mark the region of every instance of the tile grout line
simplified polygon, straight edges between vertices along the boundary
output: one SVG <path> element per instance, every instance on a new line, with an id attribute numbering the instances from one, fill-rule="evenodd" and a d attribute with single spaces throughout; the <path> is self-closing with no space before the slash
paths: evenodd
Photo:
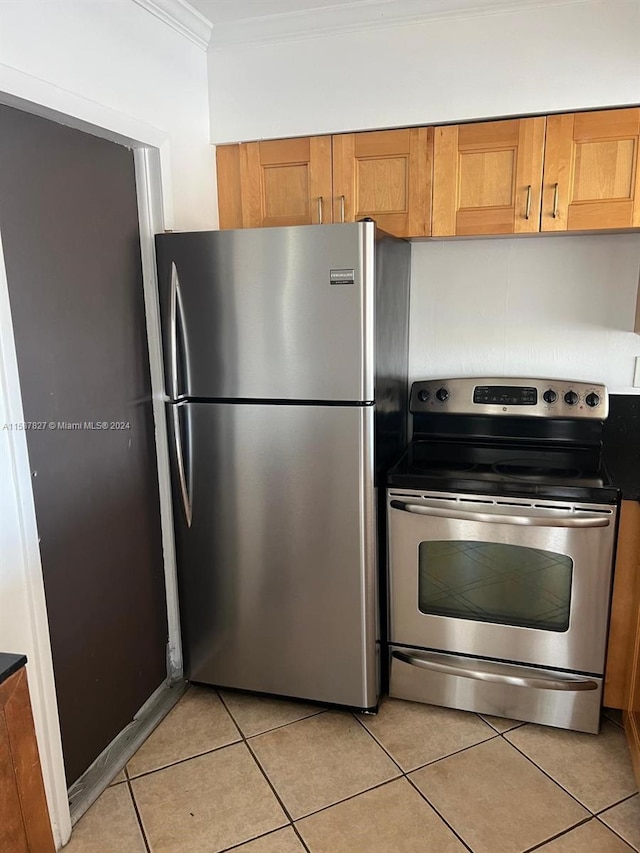
<path id="1" fill-rule="evenodd" d="M 354 714 L 355 718 L 400 769 L 404 777 L 467 848 L 471 849 L 455 829 L 414 782 L 409 775 L 427 767 L 431 766 L 463 752 L 469 750 L 500 737 L 504 739 L 506 743 L 522 755 L 538 770 L 566 793 L 584 809 L 589 813 L 578 823 L 569 826 L 557 835 L 547 839 L 524 851 L 524 853 L 531 853 L 545 844 L 570 832 L 579 826 L 597 817 L 596 813 L 590 810 L 556 780 L 547 773 L 525 754 L 520 751 L 514 744 L 507 740 L 506 735 L 528 724 L 524 723 L 500 733 L 478 714 L 474 714 L 493 731 L 494 735 L 490 737 L 408 771 L 404 771 L 383 745 L 358 717 Z M 605 807 L 604 811 L 634 796 L 637 791 L 616 803 Z"/>
<path id="2" fill-rule="evenodd" d="M 590 813 L 588 816 L 582 819 L 579 823 L 575 824 L 548 838 L 526 849 L 523 853 L 533 853 L 538 850 L 566 835 L 578 828 L 589 823 L 595 818 Z"/>
<path id="3" fill-rule="evenodd" d="M 597 813 L 593 811 L 587 806 L 579 800 L 577 796 L 573 794 L 557 780 L 541 767 L 529 756 L 508 740 L 505 736 L 508 732 L 505 735 L 501 735 L 507 743 L 549 779 L 584 809 L 591 815 L 595 817 Z M 603 810 L 605 810 L 612 806 L 605 806 Z"/>
<path id="4" fill-rule="evenodd" d="M 309 849 L 305 843 L 295 825 L 292 817 L 268 776 L 248 742 L 238 723 L 232 713 L 221 694 L 216 690 L 217 695 L 238 731 L 254 762 L 274 795 L 290 825 L 301 843 L 306 853 L 310 853 Z M 256 836 L 257 839 L 262 836 Z"/>
<path id="5" fill-rule="evenodd" d="M 428 799 L 424 793 L 418 788 L 408 774 L 410 772 L 415 772 L 414 770 L 405 772 L 388 751 L 377 739 L 369 729 L 365 726 L 364 722 L 353 714 L 356 720 L 388 756 L 399 769 L 402 774 L 400 778 L 404 778 L 427 804 L 438 816 L 443 822 L 470 853 L 474 853 L 460 835 Z M 386 784 L 396 780 L 390 780 Z"/>
<path id="6" fill-rule="evenodd" d="M 610 805 L 605 807 L 598 812 L 593 815 L 600 818 L 605 812 L 616 807 L 638 795 L 640 792 L 637 791 L 633 793 L 622 798 L 618 801 Z"/>
<path id="7" fill-rule="evenodd" d="M 460 842 L 470 853 L 474 853 L 471 847 L 464 839 L 461 835 L 449 822 L 434 804 L 429 800 L 427 796 L 407 774 L 405 777 L 407 781 L 427 804 L 450 830 Z"/>
<path id="8" fill-rule="evenodd" d="M 263 839 L 283 830 L 290 827 L 290 825 L 279 827 L 274 829 L 246 841 L 242 841 L 232 846 L 216 852 L 217 853 L 232 853 L 236 850 L 247 844 L 251 844 L 255 841 Z M 306 846 L 304 851 L 307 851 Z"/>
<path id="9" fill-rule="evenodd" d="M 150 841 L 147 838 L 146 833 L 138 807 L 134 792 L 132 788 L 131 781 L 127 775 L 126 783 L 132 802 L 138 823 L 142 836 L 144 845 L 147 853 L 151 853 Z"/>
<path id="10" fill-rule="evenodd" d="M 489 737 L 485 739 L 461 748 L 445 755 L 424 763 L 405 771 L 398 763 L 379 740 L 375 736 L 366 726 L 364 722 L 360 721 L 356 716 L 357 721 L 364 727 L 367 732 L 399 768 L 402 774 L 405 775 L 416 772 L 465 751 L 497 738 L 501 735 L 490 727 L 493 733 Z"/>
<path id="11" fill-rule="evenodd" d="M 638 853 L 638 849 L 628 841 L 616 830 L 612 827 L 607 824 L 597 815 L 593 818 L 604 826 L 604 827 L 610 831 L 627 845 L 631 851 L 634 851 L 634 853 Z"/>
<path id="12" fill-rule="evenodd" d="M 127 781 L 131 781 L 143 778 L 161 772 L 170 768 L 213 753 L 242 742 L 239 738 L 208 750 L 191 755 L 163 765 L 159 767 L 136 774 L 132 776 L 127 776 Z"/>

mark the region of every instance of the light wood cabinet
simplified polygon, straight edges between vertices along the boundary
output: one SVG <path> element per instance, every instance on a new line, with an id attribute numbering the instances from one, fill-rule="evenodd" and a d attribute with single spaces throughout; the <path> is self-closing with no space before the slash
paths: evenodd
<path id="1" fill-rule="evenodd" d="M 626 671 L 626 687 L 623 698 L 623 718 L 637 781 L 640 787 L 640 502 L 623 502 L 624 509 L 626 504 L 626 530 L 622 531 L 626 538 L 622 543 L 629 555 L 629 560 L 635 571 L 635 583 L 632 590 L 631 607 L 632 616 L 631 629 L 627 638 L 626 647 L 628 664 Z"/>
<path id="2" fill-rule="evenodd" d="M 331 222 L 332 187 L 331 178 L 331 136 L 255 142 L 221 146 L 216 148 L 219 218 L 221 229 L 315 224 Z"/>
<path id="3" fill-rule="evenodd" d="M 636 779 L 640 787 L 640 563 L 638 569 L 638 582 L 635 599 L 637 619 L 634 628 L 633 641 L 631 645 L 631 663 L 629 677 L 629 690 L 625 709 L 623 715 L 624 724 L 630 749 Z"/>
<path id="4" fill-rule="evenodd" d="M 367 217 L 373 218 L 379 228 L 397 236 L 406 237 L 428 236 L 430 232 L 431 214 L 431 161 L 433 128 L 415 128 L 397 130 L 336 135 L 332 139 L 333 155 L 333 222 L 352 222 Z"/>
<path id="5" fill-rule="evenodd" d="M 629 642 L 634 632 L 638 614 L 638 606 L 636 602 L 636 592 L 640 578 L 638 570 L 638 555 L 640 551 L 640 504 L 634 501 L 623 501 L 621 505 L 614 574 L 604 692 L 604 706 L 621 709 L 626 708 L 626 697 L 630 672 Z"/>
<path id="6" fill-rule="evenodd" d="M 640 108 L 632 108 L 550 116 L 547 120 L 547 134 L 545 150 L 542 231 L 572 231 L 640 227 L 640 183 L 639 160 L 640 136 Z"/>
<path id="7" fill-rule="evenodd" d="M 7 679 L 0 687 L 0 815 L 0 849 L 5 853 L 54 853 L 54 846 L 41 771 L 25 671 L 24 667 Z"/>
<path id="8" fill-rule="evenodd" d="M 449 237 L 640 228 L 640 107 L 434 127 L 411 128 L 248 143 L 217 147 L 218 191 L 221 228 L 232 228 L 325 223 L 373 218 L 381 229 L 402 237 Z"/>
<path id="9" fill-rule="evenodd" d="M 430 234 L 431 174 L 431 127 L 399 130 L 247 143 L 217 147 L 218 195 L 221 228 L 261 227 L 355 221 L 367 217 L 373 218 L 381 229 L 401 237 L 424 236 Z"/>
<path id="10" fill-rule="evenodd" d="M 604 706 L 622 709 L 625 727 L 637 778 L 640 785 L 640 502 L 625 499 L 621 506 L 619 531 L 618 535 L 605 680 Z"/>
<path id="11" fill-rule="evenodd" d="M 331 137 L 324 136 L 304 138 L 245 143 L 240 146 L 240 174 L 242 219 L 244 227 L 264 227 L 290 225 L 306 225 L 331 222 Z"/>
<path id="12" fill-rule="evenodd" d="M 432 236 L 454 236 L 528 233 L 539 231 L 545 126 L 545 117 L 435 127 Z"/>

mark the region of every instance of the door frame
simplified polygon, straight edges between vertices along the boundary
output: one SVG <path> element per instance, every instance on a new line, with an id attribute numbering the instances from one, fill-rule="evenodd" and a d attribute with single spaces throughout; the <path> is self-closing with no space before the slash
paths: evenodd
<path id="1" fill-rule="evenodd" d="M 167 433 L 164 412 L 165 394 L 155 260 L 154 234 L 173 227 L 173 211 L 170 160 L 171 150 L 168 132 L 0 63 L 0 103 L 61 123 L 133 149 L 154 422 L 168 624 L 167 682 L 182 680 L 182 661 Z M 5 431 L 6 442 L 0 435 L 0 470 L 6 471 L 1 495 L 4 519 L 2 535 L 13 544 L 2 572 L 7 578 L 11 572 L 12 604 L 22 611 L 20 647 L 1 650 L 27 654 L 31 700 L 48 805 L 57 850 L 68 841 L 72 830 L 65 775 L 41 560 L 26 436 L 25 431 Z M 0 233 L 0 423 L 24 423 L 24 416 L 2 243 Z"/>

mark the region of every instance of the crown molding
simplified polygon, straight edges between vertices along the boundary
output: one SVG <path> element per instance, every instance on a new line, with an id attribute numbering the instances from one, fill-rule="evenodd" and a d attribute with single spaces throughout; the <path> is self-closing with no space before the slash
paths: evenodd
<path id="1" fill-rule="evenodd" d="M 438 20 L 505 14 L 556 6 L 581 5 L 591 0 L 360 0 L 356 2 L 340 2 L 336 0 L 334 5 L 307 10 L 248 18 L 233 21 L 219 22 L 214 25 L 209 49 L 216 50 L 251 44 L 284 42 L 396 27 Z"/>
<path id="2" fill-rule="evenodd" d="M 185 0 L 132 0 L 202 49 L 206 51 L 210 41 L 213 24 L 203 15 L 193 7 Z"/>

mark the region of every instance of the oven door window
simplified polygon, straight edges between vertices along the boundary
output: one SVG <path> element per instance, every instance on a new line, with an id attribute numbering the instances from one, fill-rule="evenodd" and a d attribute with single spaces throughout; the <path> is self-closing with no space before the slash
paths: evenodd
<path id="1" fill-rule="evenodd" d="M 496 543 L 468 541 L 423 541 L 419 546 L 418 605 L 421 613 L 558 632 L 568 631 L 569 623 L 573 562 L 567 555 L 526 547 Z"/>

